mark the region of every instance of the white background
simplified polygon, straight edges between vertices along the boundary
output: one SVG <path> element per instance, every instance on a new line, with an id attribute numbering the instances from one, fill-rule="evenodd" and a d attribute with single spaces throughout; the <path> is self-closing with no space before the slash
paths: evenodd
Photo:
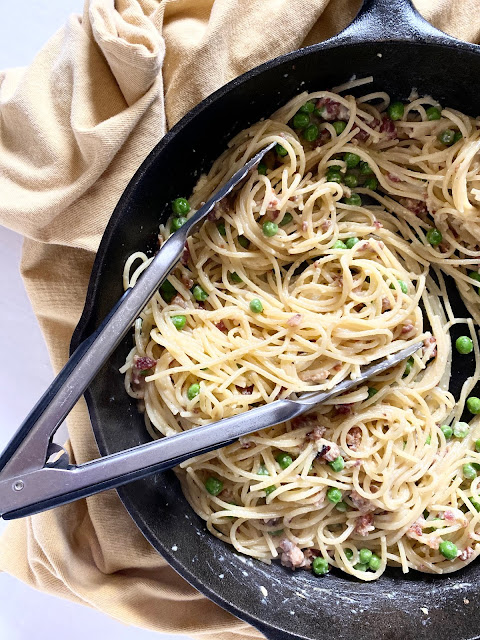
<path id="1" fill-rule="evenodd" d="M 0 226 L 0 290 L 2 294 L 2 304 L 0 308 L 0 351 L 5 355 L 14 352 L 19 364 L 7 365 L 4 358 L 0 370 L 0 450 L 5 445 L 17 427 L 52 379 L 52 371 L 43 338 L 27 298 L 19 273 L 19 264 L 22 241 L 20 236 Z M 0 640 L 56 640 L 67 636 L 69 640 L 78 640 L 102 638 L 120 640 L 188 640 L 185 636 L 164 635 L 125 626 L 96 611 L 34 591 L 6 574 L 0 574 Z M 0 1 L 0 69 L 28 65 L 36 53 L 48 39 L 66 20 L 70 13 L 82 13 L 82 0 L 29 0 L 25 2 Z M 20 394 L 15 381 L 25 376 L 21 363 L 24 355 L 28 357 L 28 386 L 23 384 Z M 0 532 L 4 525 L 0 520 Z"/>

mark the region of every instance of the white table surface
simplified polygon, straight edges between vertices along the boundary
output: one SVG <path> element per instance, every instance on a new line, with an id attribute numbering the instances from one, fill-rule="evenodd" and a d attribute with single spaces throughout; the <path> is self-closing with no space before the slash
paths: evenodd
<path id="1" fill-rule="evenodd" d="M 0 310 L 0 351 L 10 353 L 13 345 L 17 356 L 29 355 L 28 386 L 23 385 L 20 395 L 15 381 L 24 373 L 19 365 L 0 366 L 0 450 L 4 446 L 27 413 L 52 379 L 53 375 L 44 341 L 25 292 L 19 273 L 19 264 L 22 241 L 20 236 L 0 226 L 0 288 L 3 300 Z M 56 640 L 67 636 L 69 640 L 78 640 L 102 638 L 120 640 L 189 640 L 186 636 L 159 634 L 124 625 L 96 611 L 36 591 L 7 575 L 0 573 L 0 640 Z M 0 69 L 27 65 L 48 38 L 63 24 L 70 13 L 82 11 L 82 0 L 30 0 L 26 3 L 0 0 L 1 15 L 0 28 Z M 0 520 L 0 532 L 5 524 Z"/>

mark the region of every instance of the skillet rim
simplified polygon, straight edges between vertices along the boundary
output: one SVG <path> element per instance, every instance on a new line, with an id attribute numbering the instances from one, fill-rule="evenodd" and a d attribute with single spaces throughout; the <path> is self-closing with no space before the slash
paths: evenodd
<path id="1" fill-rule="evenodd" d="M 99 293 L 100 275 L 103 270 L 109 247 L 126 208 L 140 181 L 160 154 L 164 153 L 180 131 L 186 127 L 201 113 L 222 97 L 249 80 L 283 64 L 290 63 L 319 51 L 325 51 L 343 46 L 351 47 L 364 45 L 399 44 L 421 46 L 436 46 L 466 52 L 471 52 L 480 57 L 480 46 L 455 39 L 448 35 L 436 30 L 434 34 L 428 33 L 414 40 L 408 34 L 394 38 L 387 36 L 383 38 L 359 38 L 350 30 L 355 24 L 360 12 L 354 22 L 343 31 L 326 41 L 293 51 L 265 62 L 234 78 L 204 99 L 182 117 L 151 150 L 134 174 L 119 199 L 103 233 L 94 261 L 87 290 L 85 303 L 81 316 L 72 336 L 70 347 L 70 355 L 89 334 L 87 330 L 92 321 Z M 193 573 L 188 565 L 182 563 L 156 536 L 140 513 L 129 495 L 126 487 L 119 487 L 117 492 L 128 513 L 149 543 L 180 575 L 196 589 L 215 603 L 241 620 L 246 621 L 270 638 L 308 640 L 310 636 L 298 635 L 265 621 L 221 595 Z M 93 431 L 101 455 L 106 455 L 112 452 L 108 448 L 104 435 L 96 421 L 90 389 L 86 389 L 85 398 Z M 470 640 L 474 640 L 480 636 L 472 636 Z"/>

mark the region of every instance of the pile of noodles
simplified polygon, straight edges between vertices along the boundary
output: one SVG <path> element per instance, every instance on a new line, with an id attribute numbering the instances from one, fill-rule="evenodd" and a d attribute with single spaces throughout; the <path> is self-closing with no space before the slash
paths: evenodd
<path id="1" fill-rule="evenodd" d="M 265 175 L 254 170 L 246 183 L 216 210 L 218 219 L 208 221 L 189 241 L 183 261 L 167 279 L 177 292 L 173 298 L 156 294 L 136 322 L 134 346 L 123 368 L 127 392 L 139 400 L 151 435 L 171 435 L 301 391 L 329 389 L 345 378 L 357 376 L 361 366 L 418 342 L 425 343 L 410 362 L 399 365 L 359 388 L 318 408 L 308 416 L 255 433 L 226 448 L 191 459 L 178 470 L 187 499 L 214 535 L 233 545 L 240 552 L 267 562 L 279 557 L 285 566 L 308 568 L 316 556 L 365 581 L 380 577 L 387 564 L 436 573 L 456 571 L 480 553 L 479 477 L 468 481 L 462 473 L 463 464 L 480 462 L 474 443 L 480 434 L 473 420 L 465 437 L 447 439 L 439 426 L 458 424 L 466 398 L 480 377 L 479 367 L 465 383 L 458 403 L 448 391 L 451 355 L 450 326 L 466 322 L 465 332 L 472 337 L 477 364 L 479 355 L 474 325 L 480 321 L 478 281 L 470 275 L 480 265 L 480 127 L 476 120 L 445 107 L 439 120 L 428 120 L 426 109 L 438 103 L 430 97 L 415 98 L 405 106 L 404 117 L 391 126 L 384 115 L 391 98 L 380 91 L 356 99 L 343 93 L 370 78 L 327 91 L 299 95 L 273 115 L 237 135 L 206 176 L 202 177 L 189 200 L 192 214 L 227 179 L 255 153 L 274 140 L 288 152 L 282 157 L 271 151 Z M 319 140 L 309 144 L 291 125 L 293 116 L 306 101 L 331 105 L 347 124 L 339 135 L 330 118 L 321 122 Z M 376 191 L 327 181 L 329 166 L 346 170 L 343 154 L 353 152 L 368 164 L 379 185 Z M 455 319 L 442 274 L 452 275 L 473 319 Z M 144 253 L 135 253 L 125 265 L 124 287 L 133 285 L 150 261 Z M 369 549 L 380 558 L 379 569 L 366 571 L 359 561 L 359 549 Z M 436 136 L 448 127 L 461 132 L 462 138 L 447 148 Z M 438 548 L 446 539 L 457 545 L 458 557 L 447 560 Z M 433 227 L 442 233 L 442 243 L 431 247 L 426 234 Z M 277 234 L 265 237 L 261 226 L 267 219 L 279 225 Z M 345 468 L 334 472 L 327 453 L 343 457 Z M 328 500 L 327 491 L 333 487 L 342 491 L 340 506 Z M 353 191 L 363 198 L 360 207 L 343 202 Z M 209 493 L 204 484 L 210 478 L 220 481 L 219 492 Z M 198 284 L 209 296 L 201 303 L 191 295 Z M 359 239 L 349 250 L 333 246 L 350 238 Z M 170 318 L 185 315 L 186 325 L 179 331 Z M 276 459 L 286 453 L 293 461 L 284 469 Z M 249 303 L 260 299 L 264 311 L 254 314 Z M 170 225 L 160 226 L 160 242 L 168 237 Z M 199 393 L 190 399 L 189 387 L 199 384 Z"/>

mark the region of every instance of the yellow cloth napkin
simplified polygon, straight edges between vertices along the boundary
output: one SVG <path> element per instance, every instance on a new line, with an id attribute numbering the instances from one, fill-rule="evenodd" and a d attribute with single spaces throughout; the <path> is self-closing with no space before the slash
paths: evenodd
<path id="1" fill-rule="evenodd" d="M 46 338 L 56 371 L 67 360 L 70 336 L 80 316 L 93 259 L 103 231 L 117 201 L 137 167 L 168 129 L 205 96 L 232 78 L 273 57 L 329 37 L 348 24 L 359 8 L 360 0 L 86 0 L 83 16 L 72 16 L 64 28 L 54 35 L 27 69 L 12 69 L 0 75 L 0 222 L 26 236 L 22 266 L 26 287 Z M 128 515 L 114 490 L 10 524 L 0 544 L 0 568 L 34 587 L 94 607 L 126 623 L 155 630 L 225 640 L 263 637 L 256 630 L 225 612 L 186 584 L 147 543 Z M 479 42 L 480 24 L 477 20 L 478 0 L 420 0 L 417 8 L 436 26 L 462 39 Z M 98 456 L 85 405 L 81 401 L 69 419 L 71 456 L 78 464 Z"/>

